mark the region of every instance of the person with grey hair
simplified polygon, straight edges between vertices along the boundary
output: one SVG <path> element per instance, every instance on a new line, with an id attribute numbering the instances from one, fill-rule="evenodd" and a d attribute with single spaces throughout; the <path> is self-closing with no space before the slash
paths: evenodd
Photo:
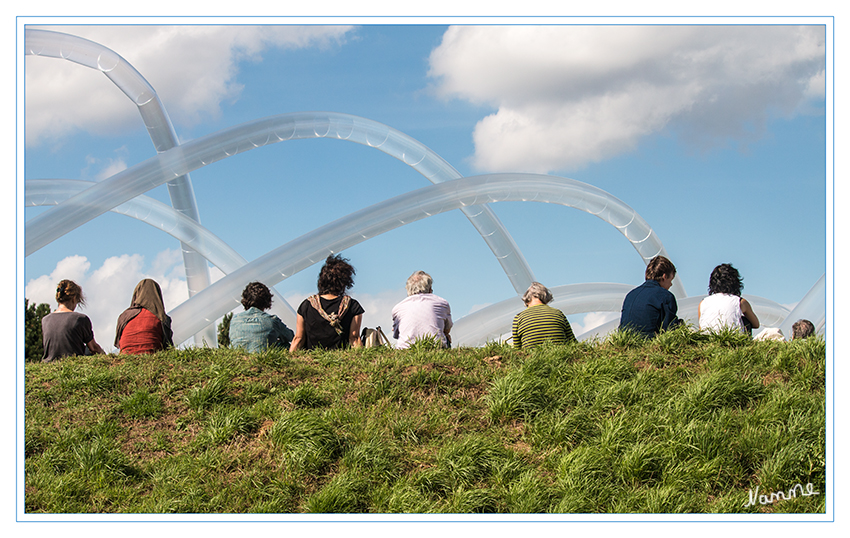
<path id="1" fill-rule="evenodd" d="M 547 342 L 554 344 L 564 344 L 576 341 L 570 325 L 563 313 L 559 310 L 547 305 L 553 298 L 551 291 L 543 285 L 534 281 L 524 294 L 522 299 L 527 308 L 516 315 L 512 324 L 512 337 L 514 347 L 518 349 L 529 349 Z"/>
<path id="2" fill-rule="evenodd" d="M 815 334 L 815 328 L 812 322 L 808 320 L 804 319 L 798 319 L 792 326 L 792 340 L 801 339 L 806 338 Z"/>
<path id="3" fill-rule="evenodd" d="M 438 339 L 445 348 L 451 347 L 450 331 L 453 325 L 449 303 L 445 299 L 433 294 L 433 280 L 431 276 L 423 271 L 416 271 L 408 279 L 405 285 L 408 297 L 396 305 L 392 310 L 393 328 L 393 336 L 398 342 L 396 347 L 404 350 L 417 340 L 430 337 Z"/>

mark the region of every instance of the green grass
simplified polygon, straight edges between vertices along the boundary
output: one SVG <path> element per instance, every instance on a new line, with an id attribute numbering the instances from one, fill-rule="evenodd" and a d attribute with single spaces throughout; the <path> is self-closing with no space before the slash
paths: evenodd
<path id="1" fill-rule="evenodd" d="M 757 342 L 727 334 L 708 336 L 679 329 L 650 342 L 622 332 L 603 340 L 520 352 L 503 345 L 445 350 L 423 340 L 405 351 L 382 349 L 290 353 L 281 349 L 252 354 L 230 349 L 171 350 L 147 356 L 71 357 L 55 363 L 27 362 L 25 413 L 25 510 L 30 513 L 820 513 L 825 511 L 825 345 L 822 339 L 788 342 Z M 746 507 L 750 489 L 767 495 L 799 485 L 811 484 L 820 494 Z"/>

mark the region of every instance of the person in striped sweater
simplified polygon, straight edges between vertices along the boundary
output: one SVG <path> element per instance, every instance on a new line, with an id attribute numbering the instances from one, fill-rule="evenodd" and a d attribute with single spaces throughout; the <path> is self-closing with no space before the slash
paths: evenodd
<path id="1" fill-rule="evenodd" d="M 547 305 L 553 298 L 551 291 L 543 285 L 534 281 L 522 297 L 526 306 L 525 310 L 516 315 L 512 324 L 512 337 L 514 347 L 518 349 L 528 349 L 548 342 L 554 344 L 564 344 L 576 341 L 570 325 L 563 313 L 559 310 Z"/>

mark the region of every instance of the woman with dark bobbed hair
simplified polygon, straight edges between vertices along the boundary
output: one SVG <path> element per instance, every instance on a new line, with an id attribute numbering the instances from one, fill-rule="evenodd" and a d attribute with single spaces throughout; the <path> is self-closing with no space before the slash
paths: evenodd
<path id="1" fill-rule="evenodd" d="M 151 279 L 143 279 L 136 286 L 133 293 L 130 307 L 119 316 L 116 327 L 115 347 L 119 348 L 121 354 L 150 354 L 173 345 L 172 339 L 171 318 L 166 314 L 161 289 L 158 283 Z"/>
<path id="2" fill-rule="evenodd" d="M 230 343 L 233 348 L 240 347 L 249 352 L 257 353 L 273 346 L 288 348 L 294 336 L 293 332 L 277 316 L 263 312 L 271 307 L 273 298 L 270 289 L 261 282 L 250 282 L 243 291 L 241 301 L 244 311 L 233 315 L 230 323 L 229 332 Z"/>
<path id="3" fill-rule="evenodd" d="M 331 255 L 326 260 L 320 272 L 317 284 L 318 294 L 309 297 L 302 302 L 297 311 L 297 322 L 295 336 L 291 343 L 290 350 L 321 348 L 330 349 L 362 346 L 359 336 L 362 315 L 365 311 L 357 301 L 344 293 L 355 285 L 353 279 L 355 270 L 346 259 L 338 255 Z"/>
<path id="4" fill-rule="evenodd" d="M 42 318 L 43 346 L 44 350 L 42 362 L 49 362 L 67 356 L 84 355 L 87 349 L 93 354 L 103 354 L 104 350 L 95 340 L 90 319 L 84 314 L 75 312 L 76 306 L 85 304 L 85 299 L 80 286 L 71 280 L 61 280 L 57 286 L 56 297 L 58 308 L 52 313 Z"/>
<path id="5" fill-rule="evenodd" d="M 743 280 L 738 271 L 730 264 L 721 264 L 714 268 L 711 274 L 708 288 L 709 296 L 702 300 L 698 308 L 699 324 L 700 330 L 718 331 L 728 328 L 737 330 L 748 335 L 753 328 L 759 328 L 759 321 L 751 306 L 747 300 L 740 296 L 743 289 Z"/>

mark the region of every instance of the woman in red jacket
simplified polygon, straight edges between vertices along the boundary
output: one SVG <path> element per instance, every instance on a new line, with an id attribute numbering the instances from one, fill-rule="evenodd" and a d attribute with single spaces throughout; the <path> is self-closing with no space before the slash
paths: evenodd
<path id="1" fill-rule="evenodd" d="M 138 283 L 133 293 L 130 307 L 121 314 L 118 318 L 114 345 L 119 348 L 121 354 L 147 354 L 162 350 L 169 346 L 173 345 L 172 339 L 171 318 L 166 315 L 160 287 L 154 280 L 144 279 Z"/>

